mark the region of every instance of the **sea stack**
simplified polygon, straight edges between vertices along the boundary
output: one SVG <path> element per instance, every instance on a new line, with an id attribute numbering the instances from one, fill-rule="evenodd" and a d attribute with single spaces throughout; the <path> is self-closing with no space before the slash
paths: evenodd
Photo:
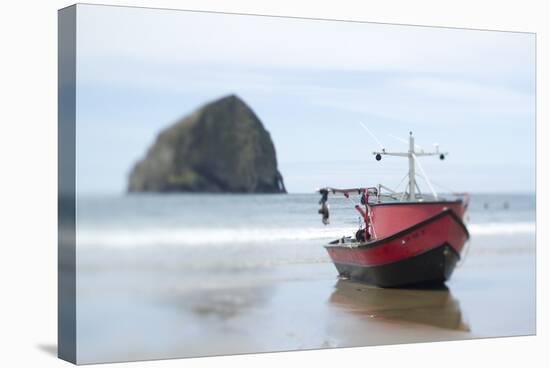
<path id="1" fill-rule="evenodd" d="M 235 95 L 230 95 L 207 104 L 178 121 L 173 125 L 160 132 L 155 141 L 148 150 L 144 158 L 136 163 L 129 176 L 128 192 L 199 192 L 222 193 L 286 193 L 282 176 L 278 170 L 275 149 L 269 133 L 252 109 L 241 99 Z"/>

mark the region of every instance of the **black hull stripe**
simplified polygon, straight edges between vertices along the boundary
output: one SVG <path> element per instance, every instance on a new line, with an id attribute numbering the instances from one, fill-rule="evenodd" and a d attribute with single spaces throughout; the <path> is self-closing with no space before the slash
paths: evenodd
<path id="1" fill-rule="evenodd" d="M 418 228 L 437 220 L 445 216 L 450 215 L 452 219 L 460 225 L 469 240 L 470 235 L 465 225 L 458 215 L 451 209 L 445 209 L 439 213 L 424 220 L 409 227 L 395 233 L 384 238 L 378 239 L 371 242 L 361 244 L 355 248 L 371 248 L 395 239 L 415 230 Z M 350 248 L 342 245 L 329 245 L 333 243 L 332 242 L 324 248 Z"/>
<path id="2" fill-rule="evenodd" d="M 359 265 L 334 262 L 340 276 L 363 282 L 381 287 L 406 287 L 416 285 L 442 283 L 448 280 L 451 276 L 459 259 L 454 251 L 446 252 L 450 247 L 447 243 L 426 252 L 397 261 L 382 265 L 378 265 L 370 267 Z"/>

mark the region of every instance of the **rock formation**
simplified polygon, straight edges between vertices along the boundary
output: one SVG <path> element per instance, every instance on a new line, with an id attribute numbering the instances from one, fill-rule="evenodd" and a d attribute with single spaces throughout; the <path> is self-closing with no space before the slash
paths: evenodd
<path id="1" fill-rule="evenodd" d="M 234 95 L 229 95 L 204 106 L 162 131 L 143 159 L 135 164 L 129 176 L 128 192 L 209 192 L 232 193 L 286 193 L 282 176 L 278 170 L 275 149 L 269 133 L 251 108 L 238 97 Z"/>

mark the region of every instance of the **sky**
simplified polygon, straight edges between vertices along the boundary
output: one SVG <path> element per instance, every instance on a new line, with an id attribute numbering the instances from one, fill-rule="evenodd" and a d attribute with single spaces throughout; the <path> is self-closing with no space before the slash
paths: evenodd
<path id="1" fill-rule="evenodd" d="M 446 160 L 423 158 L 422 165 L 436 189 L 475 192 L 535 192 L 535 34 L 350 22 L 313 20 L 89 5 L 77 5 L 77 188 L 80 193 L 124 193 L 129 172 L 136 161 L 141 159 L 160 131 L 205 103 L 232 93 L 238 94 L 256 113 L 274 140 L 279 167 L 289 192 L 311 192 L 321 186 L 372 186 L 380 183 L 395 189 L 407 171 L 406 159 L 385 157 L 378 163 L 371 154 L 381 146 L 359 125 L 364 123 L 387 150 L 406 151 L 407 145 L 401 141 L 412 131 L 418 144 L 428 151 L 436 143 L 449 154 Z M 429 187 L 420 179 L 421 189 Z"/>

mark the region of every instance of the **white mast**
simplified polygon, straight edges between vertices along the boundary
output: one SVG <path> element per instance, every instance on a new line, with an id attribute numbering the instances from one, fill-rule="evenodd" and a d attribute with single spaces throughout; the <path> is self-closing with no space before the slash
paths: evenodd
<path id="1" fill-rule="evenodd" d="M 414 138 L 411 131 L 409 137 L 408 165 L 409 163 L 409 200 L 411 201 L 415 199 L 415 166 L 414 155 L 415 153 Z"/>
<path id="2" fill-rule="evenodd" d="M 376 156 L 376 160 L 380 161 L 382 155 L 394 156 L 403 157 L 407 157 L 409 165 L 408 175 L 409 179 L 408 188 L 408 200 L 412 201 L 416 200 L 415 161 L 417 157 L 422 156 L 431 156 L 438 155 L 442 161 L 447 153 L 440 153 L 438 147 L 437 147 L 435 152 L 424 152 L 423 150 L 419 151 L 420 152 L 415 151 L 415 147 L 414 138 L 412 132 L 410 132 L 409 139 L 409 148 L 408 152 L 389 152 L 384 149 L 372 153 Z M 432 188 L 428 178 L 423 171 L 424 176 L 430 187 L 431 190 Z M 433 196 L 437 198 L 437 194 L 435 192 Z"/>

